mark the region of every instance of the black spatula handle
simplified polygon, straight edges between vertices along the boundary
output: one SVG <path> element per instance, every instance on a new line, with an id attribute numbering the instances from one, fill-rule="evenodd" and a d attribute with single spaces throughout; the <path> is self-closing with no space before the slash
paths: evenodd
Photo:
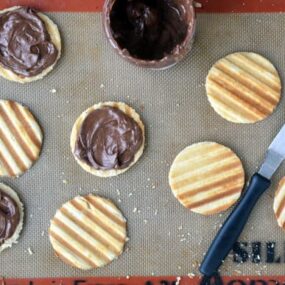
<path id="1" fill-rule="evenodd" d="M 211 276 L 216 273 L 221 264 L 228 254 L 237 240 L 241 233 L 247 221 L 254 206 L 259 198 L 263 193 L 270 185 L 270 181 L 257 173 L 252 176 L 249 186 L 240 201 L 237 205 L 224 223 L 222 227 L 219 231 L 205 256 L 200 268 L 201 273 L 207 276 Z"/>

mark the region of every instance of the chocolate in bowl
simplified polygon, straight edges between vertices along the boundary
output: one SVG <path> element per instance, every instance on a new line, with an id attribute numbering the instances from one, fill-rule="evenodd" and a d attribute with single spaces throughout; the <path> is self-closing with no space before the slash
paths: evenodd
<path id="1" fill-rule="evenodd" d="M 118 54 L 128 61 L 138 66 L 155 69 L 165 69 L 172 66 L 184 58 L 191 49 L 194 37 L 196 20 L 194 7 L 192 0 L 106 0 L 103 9 L 103 23 L 105 32 L 109 41 Z"/>

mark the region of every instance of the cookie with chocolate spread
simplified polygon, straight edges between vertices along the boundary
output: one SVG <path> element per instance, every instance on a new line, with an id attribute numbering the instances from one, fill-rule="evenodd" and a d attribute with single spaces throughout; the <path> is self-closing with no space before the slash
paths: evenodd
<path id="1" fill-rule="evenodd" d="M 120 210 L 110 201 L 107 199 L 90 194 L 84 197 L 78 196 L 62 205 L 57 211 L 51 222 L 49 230 L 49 235 L 50 241 L 57 256 L 66 263 L 74 267 L 84 270 L 88 270 L 94 268 L 103 267 L 111 262 L 122 254 L 127 238 L 127 222 Z"/>
<path id="2" fill-rule="evenodd" d="M 108 177 L 115 176 L 124 172 L 134 165 L 141 156 L 143 152 L 145 139 L 145 133 L 144 126 L 139 116 L 134 109 L 123 103 L 119 102 L 105 102 L 94 105 L 82 113 L 76 121 L 72 130 L 70 143 L 72 152 L 76 160 L 83 169 L 94 175 L 102 177 Z"/>
<path id="3" fill-rule="evenodd" d="M 0 252 L 7 248 L 11 247 L 15 242 L 16 244 L 23 226 L 24 209 L 22 204 L 16 192 L 5 184 L 0 183 Z"/>
<path id="4" fill-rule="evenodd" d="M 58 28 L 47 16 L 28 7 L 13 7 L 0 11 L 0 76 L 12 81 L 22 83 L 26 83 L 41 79 L 51 71 L 60 57 L 61 53 L 61 40 Z"/>

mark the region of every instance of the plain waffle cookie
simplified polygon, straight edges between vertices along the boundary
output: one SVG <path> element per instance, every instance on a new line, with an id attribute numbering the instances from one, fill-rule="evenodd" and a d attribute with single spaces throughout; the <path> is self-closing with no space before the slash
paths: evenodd
<path id="1" fill-rule="evenodd" d="M 174 195 L 184 207 L 188 208 L 194 212 L 206 215 L 218 213 L 227 209 L 235 203 L 240 197 L 244 183 L 244 172 L 242 164 L 239 158 L 228 148 L 222 145 L 212 142 L 202 142 L 187 147 L 177 155 L 171 167 L 169 174 L 169 183 Z"/>
<path id="2" fill-rule="evenodd" d="M 279 102 L 281 91 L 281 80 L 275 67 L 266 59 L 258 54 L 246 52 L 241 52 L 229 55 L 215 63 L 209 72 L 206 81 L 206 89 L 208 98 L 212 106 L 218 114 L 227 120 L 236 123 L 254 123 L 262 120 L 269 116 L 274 110 Z"/>
<path id="3" fill-rule="evenodd" d="M 43 137 L 41 129 L 34 117 L 28 109 L 17 102 L 0 100 L 0 176 L 6 176 L 15 177 L 19 176 L 29 169 L 39 157 L 42 145 Z"/>
<path id="4" fill-rule="evenodd" d="M 56 213 L 51 222 L 49 230 L 50 241 L 58 257 L 69 265 L 85 270 L 105 266 L 118 257 L 123 251 L 124 245 L 127 240 L 126 221 L 119 209 L 111 202 L 107 199 L 96 196 L 90 195 L 83 197 L 78 196 L 64 204 Z"/>

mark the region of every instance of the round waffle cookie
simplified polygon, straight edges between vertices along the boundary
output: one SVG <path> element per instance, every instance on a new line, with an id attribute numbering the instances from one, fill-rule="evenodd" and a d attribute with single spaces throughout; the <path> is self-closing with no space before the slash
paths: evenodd
<path id="1" fill-rule="evenodd" d="M 57 26 L 49 17 L 44 14 L 40 12 L 36 12 L 37 16 L 42 20 L 44 24 L 51 41 L 54 45 L 56 48 L 58 52 L 56 59 L 51 65 L 47 67 L 39 74 L 27 77 L 18 74 L 9 69 L 2 65 L 0 65 L 0 76 L 1 76 L 8 80 L 17 82 L 22 83 L 27 83 L 38 80 L 42 79 L 45 76 L 50 72 L 51 72 L 59 59 L 61 55 L 61 49 L 62 47 L 60 34 Z M 26 7 L 17 6 L 9 8 L 0 11 L 0 15 L 9 12 L 14 11 L 18 9 L 24 8 Z M 28 37 L 24 38 L 28 41 Z M 20 58 L 19 61 L 21 61 Z"/>
<path id="2" fill-rule="evenodd" d="M 38 158 L 40 153 L 43 139 L 41 128 L 29 110 L 17 102 L 11 101 L 0 100 L 0 176 L 6 176 L 15 177 L 19 176 L 29 169 Z"/>
<path id="3" fill-rule="evenodd" d="M 275 193 L 275 195 L 273 205 L 274 212 L 277 220 L 278 225 L 285 230 L 285 188 L 285 177 L 283 177 L 280 181 L 277 189 Z"/>
<path id="4" fill-rule="evenodd" d="M 194 212 L 205 215 L 209 215 L 221 212 L 227 209 L 235 203 L 240 197 L 244 184 L 244 172 L 242 164 L 240 160 L 232 150 L 222 145 L 212 142 L 202 142 L 187 147 L 177 155 L 171 167 L 169 174 L 169 183 L 174 195 L 184 207 L 188 208 Z"/>
<path id="5" fill-rule="evenodd" d="M 50 241 L 58 257 L 63 261 L 72 266 L 85 270 L 105 266 L 118 257 L 123 251 L 124 245 L 127 240 L 126 221 L 119 209 L 111 202 L 106 199 L 90 194 L 84 197 L 79 196 L 66 203 L 56 212 L 55 217 L 51 220 L 51 224 L 49 230 Z"/>
<path id="6" fill-rule="evenodd" d="M 145 141 L 145 130 L 144 125 L 140 118 L 139 114 L 132 108 L 126 104 L 121 102 L 102 102 L 97 104 L 96 104 L 86 110 L 79 116 L 74 125 L 71 134 L 70 142 L 71 150 L 76 160 L 81 167 L 86 171 L 94 175 L 101 177 L 109 177 L 116 176 L 123 173 L 133 166 L 139 159 L 143 153 Z M 118 109 L 137 123 L 138 127 L 141 129 L 142 137 L 142 142 L 140 148 L 136 152 L 132 161 L 128 166 L 124 168 L 110 169 L 97 169 L 87 163 L 76 155 L 75 154 L 76 150 L 76 146 L 81 129 L 85 119 L 95 110 L 98 110 L 105 107 L 110 107 Z M 109 128 L 108 124 L 113 124 L 111 120 L 110 122 L 106 122 L 106 128 Z M 112 152 L 110 149 L 106 149 L 106 153 Z M 119 147 L 120 146 L 114 146 Z"/>
<path id="7" fill-rule="evenodd" d="M 279 103 L 281 92 L 281 81 L 278 73 L 275 67 L 265 58 L 255 53 L 245 52 L 241 52 L 231 54 L 215 63 L 209 72 L 206 81 L 206 89 L 208 98 L 215 111 L 226 120 L 236 123 L 254 123 L 263 120 L 271 114 Z"/>
<path id="8" fill-rule="evenodd" d="M 14 230 L 13 234 L 8 238 L 3 240 L 5 241 L 0 245 L 0 251 L 1 253 L 4 249 L 12 247 L 12 245 L 18 242 L 18 239 L 23 227 L 24 211 L 24 207 L 17 194 L 13 189 L 6 185 L 2 183 L 0 183 L 0 217 L 1 235 L 4 234 L 5 230 L 11 230 L 11 225 L 8 227 L 6 226 L 4 231 L 2 227 L 2 222 L 7 223 L 8 221 L 13 219 L 13 216 L 17 211 L 15 211 L 13 207 L 11 211 L 11 204 L 8 208 L 5 201 L 2 201 L 2 197 L 1 193 L 4 193 L 6 196 L 5 200 L 7 200 L 7 196 L 8 197 L 15 203 L 15 207 L 17 207 L 18 213 L 18 223 Z M 3 215 L 7 217 L 3 219 Z"/>

